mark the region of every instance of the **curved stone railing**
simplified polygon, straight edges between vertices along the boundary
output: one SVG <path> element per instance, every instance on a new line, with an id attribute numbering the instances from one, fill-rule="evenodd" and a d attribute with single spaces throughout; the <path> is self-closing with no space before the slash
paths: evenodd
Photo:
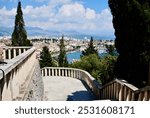
<path id="1" fill-rule="evenodd" d="M 28 90 L 32 87 L 29 87 L 30 84 L 34 75 L 36 74 L 35 71 L 35 70 L 37 67 L 38 61 L 36 58 L 36 50 L 34 47 L 29 49 L 29 47 L 17 47 L 15 48 L 13 47 L 7 49 L 23 49 L 24 51 L 17 56 L 12 58 L 13 59 L 7 60 L 6 59 L 7 64 L 1 65 L 0 66 L 1 71 L 0 72 L 0 100 L 26 100 L 27 97 L 28 99 L 28 95 L 31 90 Z M 40 97 L 42 97 L 43 92 L 42 94 L 41 92 Z M 39 74 L 38 76 L 40 77 Z M 9 55 L 11 55 L 10 53 Z M 29 50 L 26 50 L 27 49 Z"/>
<path id="2" fill-rule="evenodd" d="M 41 70 L 43 78 L 45 76 L 59 76 L 70 77 L 82 80 L 84 80 L 90 88 L 95 94 L 98 98 L 98 99 L 103 100 L 107 99 L 121 101 L 150 101 L 150 87 L 146 87 L 142 89 L 139 89 L 134 86 L 131 84 L 130 84 L 124 80 L 117 80 L 119 79 L 114 80 L 107 84 L 101 87 L 101 85 L 97 83 L 93 77 L 87 72 L 79 69 L 72 68 L 68 68 L 52 67 L 46 67 L 42 69 Z"/>
<path id="3" fill-rule="evenodd" d="M 56 67 L 44 67 L 46 68 L 42 68 L 41 71 L 43 77 L 46 76 L 57 76 L 66 77 L 70 77 L 82 80 L 85 82 L 86 82 L 86 83 L 92 91 L 98 98 L 100 94 L 99 92 L 101 85 L 94 79 L 96 78 L 94 78 L 87 72 L 83 70 L 79 69 L 72 68 Z"/>

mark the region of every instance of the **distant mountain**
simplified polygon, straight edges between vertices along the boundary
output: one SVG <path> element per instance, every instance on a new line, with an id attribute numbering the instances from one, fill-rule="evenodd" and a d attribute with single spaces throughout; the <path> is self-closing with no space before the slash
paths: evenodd
<path id="1" fill-rule="evenodd" d="M 78 32 L 73 30 L 60 32 L 61 31 L 49 30 L 45 30 L 41 28 L 37 27 L 26 27 L 26 29 L 28 36 L 44 36 L 42 37 L 46 36 L 44 37 L 49 36 L 49 37 L 53 36 L 57 36 L 59 37 L 63 34 L 66 36 L 74 38 L 83 39 L 90 39 L 91 36 L 93 36 L 94 39 L 113 39 L 113 36 L 101 36 L 90 35 Z M 0 36 L 10 36 L 12 35 L 13 29 L 15 27 L 0 27 Z"/>

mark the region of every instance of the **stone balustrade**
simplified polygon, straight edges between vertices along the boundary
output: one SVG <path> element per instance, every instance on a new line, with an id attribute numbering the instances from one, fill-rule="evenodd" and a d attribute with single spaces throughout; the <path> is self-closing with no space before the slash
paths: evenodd
<path id="1" fill-rule="evenodd" d="M 140 101 L 150 101 L 150 86 L 148 86 L 146 87 L 141 89 L 136 92 L 138 95 L 138 96 L 137 100 Z"/>
<path id="2" fill-rule="evenodd" d="M 17 48 L 19 52 L 19 54 L 20 55 L 16 56 L 15 51 L 13 51 L 15 56 L 11 59 L 5 61 L 7 61 L 7 64 L 3 65 L 0 65 L 1 70 L 0 73 L 0 100 L 26 100 L 28 94 L 31 94 L 31 91 L 34 92 L 33 90 L 29 90 L 30 88 L 32 89 L 32 87 L 29 87 L 33 77 L 34 76 L 38 73 L 35 73 L 35 69 L 37 68 L 37 64 L 39 63 L 37 59 L 36 58 L 36 50 L 34 47 L 29 49 L 29 47 L 20 47 L 22 48 L 16 47 L 12 47 L 8 48 L 8 55 L 12 55 L 10 49 L 16 50 Z M 40 101 L 41 99 L 42 101 L 42 96 L 43 93 L 41 93 L 41 95 L 38 97 L 41 97 Z M 23 52 L 21 51 L 23 48 Z M 7 57 L 11 58 L 9 56 Z M 3 58 L 7 59 L 5 57 Z M 37 76 L 40 77 L 40 75 Z M 5 55 L 5 53 L 3 54 Z M 40 91 L 42 92 L 42 90 Z"/>
<path id="3" fill-rule="evenodd" d="M 9 47 L 5 46 L 4 48 L 3 46 L 3 58 L 4 60 L 9 59 L 10 59 L 14 58 L 22 53 L 23 53 L 32 47 L 23 47 L 25 46 L 19 47 Z"/>
<path id="4" fill-rule="evenodd" d="M 103 86 L 100 90 L 100 99 L 108 99 L 122 101 L 146 101 L 150 100 L 150 87 L 142 88 L 144 89 L 139 89 L 134 86 L 133 85 L 128 83 L 124 80 L 119 80 L 117 79 Z"/>
<path id="5" fill-rule="evenodd" d="M 43 77 L 46 76 L 58 76 L 65 77 L 69 77 L 82 80 L 85 82 L 86 82 L 86 83 L 96 96 L 99 97 L 100 93 L 99 92 L 101 85 L 87 72 L 83 70 L 79 69 L 71 68 L 55 67 L 44 67 L 46 68 L 42 68 L 41 71 Z"/>

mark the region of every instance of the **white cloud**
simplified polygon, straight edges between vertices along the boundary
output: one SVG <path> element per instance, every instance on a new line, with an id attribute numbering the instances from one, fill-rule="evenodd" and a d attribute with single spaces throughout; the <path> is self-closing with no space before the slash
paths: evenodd
<path id="1" fill-rule="evenodd" d="M 90 20 L 91 19 L 95 19 L 96 15 L 95 11 L 89 8 L 87 8 L 86 13 L 86 18 Z"/>
<path id="2" fill-rule="evenodd" d="M 40 27 L 46 29 L 52 29 L 61 31 L 66 30 L 75 30 L 87 33 L 98 34 L 106 33 L 110 33 L 112 34 L 114 32 L 112 22 L 112 17 L 110 12 L 109 9 L 105 9 L 98 13 L 93 9 L 89 8 L 85 8 L 85 6 L 81 3 L 77 2 L 73 2 L 73 0 L 50 0 L 48 5 L 43 5 L 38 7 L 28 6 L 27 6 L 23 9 L 24 17 L 25 22 L 26 26 Z M 3 26 L 14 26 L 14 20 L 16 12 L 16 8 L 9 10 L 7 10 L 4 6 L 1 10 L 0 8 L 0 21 Z M 40 2 L 45 1 L 43 0 L 37 0 Z M 2 19 L 5 17 L 5 20 Z"/>

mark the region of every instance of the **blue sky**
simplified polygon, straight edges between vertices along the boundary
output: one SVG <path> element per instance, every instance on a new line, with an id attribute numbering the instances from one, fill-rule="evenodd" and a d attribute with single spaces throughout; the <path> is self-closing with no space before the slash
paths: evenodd
<path id="1" fill-rule="evenodd" d="M 22 9 L 24 14 L 24 18 L 26 26 L 39 27 L 45 29 L 50 29 L 62 31 L 65 30 L 73 30 L 88 34 L 91 33 L 97 35 L 113 35 L 114 31 L 112 23 L 112 18 L 108 5 L 108 0 L 21 0 L 22 4 Z M 0 21 L 2 26 L 12 27 L 14 24 L 14 20 L 16 13 L 16 9 L 18 1 L 19 0 L 0 0 Z"/>

